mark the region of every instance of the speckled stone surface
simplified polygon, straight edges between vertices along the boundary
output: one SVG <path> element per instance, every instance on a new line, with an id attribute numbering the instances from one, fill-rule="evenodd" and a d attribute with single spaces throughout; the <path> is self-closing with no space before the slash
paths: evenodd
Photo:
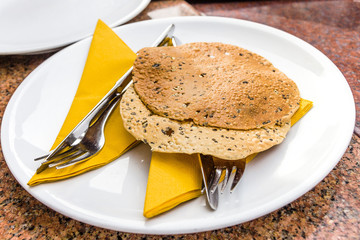
<path id="1" fill-rule="evenodd" d="M 50 209 L 31 196 L 17 183 L 7 166 L 2 153 L 0 157 L 0 239 L 360 239 L 360 162 L 360 138 L 354 134 L 347 150 L 337 165 L 324 180 L 319 183 L 316 187 L 292 203 L 270 214 L 240 225 L 194 234 L 170 236 L 157 236 L 126 233 L 108 230 L 88 225 L 66 217 Z M 360 1 L 271 1 L 267 2 L 261 1 L 252 2 L 244 1 L 239 2 L 209 1 L 188 1 L 195 9 L 208 15 L 224 16 L 245 19 L 270 25 L 293 34 L 310 43 L 324 53 L 335 63 L 345 76 L 352 89 L 358 111 L 360 106 Z M 41 63 L 52 55 L 51 53 L 36 55 L 0 56 L 0 122 L 3 116 L 6 105 L 14 92 L 27 75 Z M 147 12 L 180 4 L 184 15 L 193 15 L 197 12 L 182 1 L 155 1 L 138 17 L 134 21 L 144 20 L 150 18 Z M 360 126 L 359 113 L 357 119 L 357 126 Z"/>

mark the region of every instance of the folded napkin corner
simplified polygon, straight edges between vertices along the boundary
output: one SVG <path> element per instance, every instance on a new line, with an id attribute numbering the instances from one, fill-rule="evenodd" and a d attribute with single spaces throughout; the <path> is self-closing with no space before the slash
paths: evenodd
<path id="1" fill-rule="evenodd" d="M 102 21 L 99 20 L 96 27 L 90 46 L 87 58 L 81 78 L 76 93 L 69 111 L 52 147 L 53 150 L 87 114 L 106 94 L 114 85 L 118 79 L 126 73 L 131 67 L 136 57 L 136 55 L 116 33 Z M 124 129 L 119 107 L 111 115 L 108 120 L 105 130 L 105 136 L 106 140 L 105 145 L 101 152 L 86 162 L 61 169 L 48 168 L 39 174 L 35 173 L 28 183 L 29 187 L 43 183 L 56 181 L 69 178 L 100 167 L 105 165 L 112 161 L 128 150 L 129 147 L 136 142 L 135 138 Z"/>
<path id="2" fill-rule="evenodd" d="M 191 199 L 199 197 L 201 194 L 202 180 L 200 167 L 197 154 L 192 155 L 176 153 L 167 153 L 153 152 L 151 160 L 147 186 L 147 188 L 143 213 L 145 217 L 150 218 L 156 216 L 177 206 L 182 203 Z"/>

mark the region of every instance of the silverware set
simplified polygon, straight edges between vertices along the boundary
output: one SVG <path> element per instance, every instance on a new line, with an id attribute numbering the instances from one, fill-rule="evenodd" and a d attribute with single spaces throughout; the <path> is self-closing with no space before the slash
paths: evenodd
<path id="1" fill-rule="evenodd" d="M 104 129 L 108 118 L 119 102 L 123 94 L 132 83 L 131 73 L 133 68 L 131 67 L 116 83 L 113 87 L 103 98 L 79 123 L 55 149 L 48 154 L 35 159 L 35 161 L 43 160 L 41 165 L 37 170 L 38 174 L 48 168 L 63 168 L 86 161 L 101 151 L 105 143 Z M 208 205 L 211 209 L 216 210 L 218 206 L 219 198 L 219 194 L 224 192 L 228 185 L 231 184 L 230 191 L 231 193 L 237 185 L 244 171 L 246 163 L 240 160 L 236 161 L 228 161 L 209 156 L 201 155 L 201 159 L 200 163 L 203 179 L 203 184 L 207 199 Z M 171 46 L 177 46 L 176 38 L 173 36 L 175 25 L 171 24 L 164 31 L 153 44 L 152 47 Z M 134 148 L 140 141 L 132 145 Z"/>
<path id="2" fill-rule="evenodd" d="M 127 89 L 132 83 L 131 75 L 133 67 L 131 67 L 115 84 L 112 88 L 102 99 L 80 122 L 65 138 L 54 150 L 47 155 L 34 159 L 39 160 L 46 159 L 37 170 L 37 174 L 49 167 L 53 167 L 60 168 L 72 165 L 86 160 L 98 153 L 103 148 L 105 141 L 103 128 L 108 117 Z M 172 24 L 165 29 L 165 30 L 152 45 L 154 47 L 164 46 L 172 43 L 174 30 L 175 26 Z M 89 134 L 86 133 L 90 130 Z"/>
<path id="3" fill-rule="evenodd" d="M 122 94 L 118 92 L 115 92 L 113 97 L 110 98 L 112 99 L 109 104 L 104 106 L 105 109 L 98 114 L 100 116 L 95 115 L 95 119 L 91 122 L 86 130 L 77 138 L 72 135 L 63 142 L 63 147 L 56 152 L 52 152 L 49 156 L 44 156 L 34 160 L 40 160 L 46 157 L 46 161 L 37 169 L 37 173 L 41 172 L 47 168 L 55 167 L 58 169 L 64 168 L 87 160 L 99 153 L 105 144 L 105 137 L 104 133 L 105 125 L 110 115 L 121 98 Z"/>

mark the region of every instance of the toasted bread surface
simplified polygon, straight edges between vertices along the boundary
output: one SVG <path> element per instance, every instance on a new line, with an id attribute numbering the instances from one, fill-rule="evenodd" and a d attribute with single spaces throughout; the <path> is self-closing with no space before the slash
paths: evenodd
<path id="1" fill-rule="evenodd" d="M 192 121 L 195 125 L 230 129 L 247 130 L 265 127 L 281 126 L 288 123 L 291 117 L 299 107 L 300 97 L 299 91 L 295 83 L 266 59 L 248 50 L 232 45 L 220 43 L 190 43 L 175 47 L 145 48 L 140 50 L 134 65 L 133 76 L 135 89 L 143 102 L 152 112 L 160 116 L 179 121 Z"/>

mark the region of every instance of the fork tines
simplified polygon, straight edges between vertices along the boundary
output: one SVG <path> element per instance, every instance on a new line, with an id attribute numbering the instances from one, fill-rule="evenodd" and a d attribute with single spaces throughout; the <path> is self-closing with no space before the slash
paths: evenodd
<path id="1" fill-rule="evenodd" d="M 243 174 L 245 167 L 246 163 L 244 161 L 240 160 L 225 160 L 214 157 L 213 156 L 214 165 L 214 169 L 212 173 L 213 174 L 211 183 L 210 187 L 210 191 L 214 193 L 215 189 L 221 186 L 221 193 L 223 193 L 226 188 L 229 184 L 231 184 L 230 188 L 230 192 L 232 193 L 236 187 L 240 180 Z"/>

